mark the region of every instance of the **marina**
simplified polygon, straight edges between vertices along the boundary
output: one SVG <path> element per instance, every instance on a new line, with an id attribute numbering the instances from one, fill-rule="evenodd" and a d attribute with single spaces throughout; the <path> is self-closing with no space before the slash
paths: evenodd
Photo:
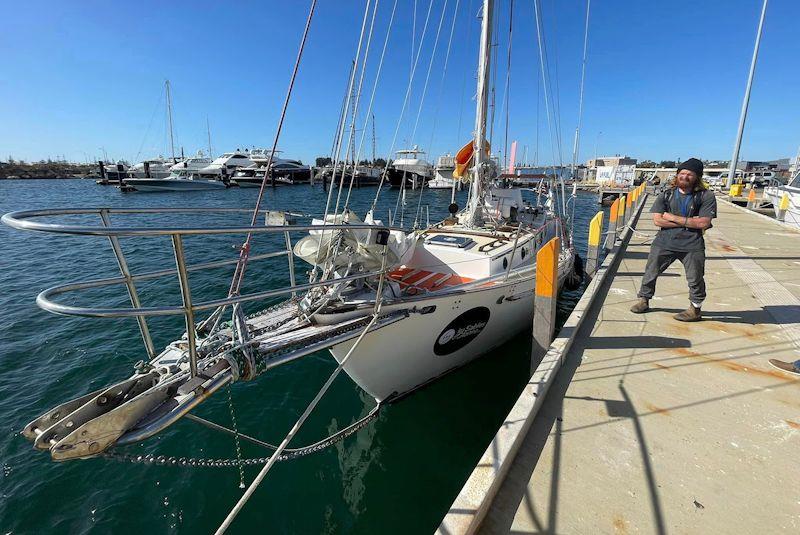
<path id="1" fill-rule="evenodd" d="M 104 34 L 100 19 L 141 20 L 141 6 L 77 8 L 19 38 L 19 56 L 51 71 L 51 85 L 35 87 L 13 61 L 0 107 L 15 131 L 0 133 L 11 154 L 0 165 L 0 230 L 5 264 L 0 273 L 0 392 L 2 481 L 0 523 L 4 533 L 439 533 L 443 535 L 525 533 L 796 533 L 800 527 L 800 472 L 793 470 L 800 433 L 800 153 L 791 132 L 797 110 L 783 104 L 796 71 L 761 86 L 749 107 L 763 35 L 768 82 L 776 64 L 786 64 L 786 21 L 796 18 L 797 6 L 758 0 L 751 7 L 710 3 L 637 6 L 509 0 L 328 3 L 313 1 L 247 9 L 274 22 L 268 41 L 253 31 L 215 42 L 193 31 L 221 23 L 217 9 L 183 11 L 183 38 L 161 32 Z M 736 82 L 711 91 L 689 83 L 712 68 L 735 76 L 752 52 L 743 97 Z M 737 30 L 688 40 L 689 21 L 712 19 Z M 675 84 L 653 80 L 651 65 L 681 63 Z M 168 6 L 151 12 L 147 27 L 173 26 L 176 11 Z M 64 29 L 97 34 L 104 46 L 63 38 Z M 104 87 L 85 82 L 93 65 L 104 65 Z M 52 30 L 66 53 L 52 59 Z M 81 109 L 81 128 L 62 126 Z M 734 107 L 742 99 L 732 153 Z M 42 146 L 60 153 L 43 160 Z"/>

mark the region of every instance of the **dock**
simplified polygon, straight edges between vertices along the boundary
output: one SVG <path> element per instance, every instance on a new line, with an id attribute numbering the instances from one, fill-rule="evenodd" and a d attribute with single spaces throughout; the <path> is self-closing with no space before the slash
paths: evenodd
<path id="1" fill-rule="evenodd" d="M 659 280 L 651 312 L 641 315 L 631 313 L 655 229 L 648 212 L 654 197 L 647 196 L 625 237 L 619 240 L 517 401 L 443 519 L 438 533 L 796 533 L 800 532 L 800 468 L 800 380 L 770 366 L 768 359 L 800 360 L 800 231 L 720 199 L 714 226 L 705 233 L 707 297 L 701 323 L 680 323 L 671 316 L 689 305 L 682 265 L 676 262 Z"/>

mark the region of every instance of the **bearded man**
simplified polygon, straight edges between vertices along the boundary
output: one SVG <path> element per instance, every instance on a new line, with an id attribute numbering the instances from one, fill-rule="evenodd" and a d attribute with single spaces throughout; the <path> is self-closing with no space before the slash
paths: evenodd
<path id="1" fill-rule="evenodd" d="M 689 308 L 673 316 L 677 320 L 687 322 L 700 321 L 702 304 L 706 297 L 706 287 L 704 279 L 705 253 L 704 231 L 712 226 L 711 222 L 717 215 L 717 204 L 713 193 L 702 184 L 703 164 L 699 159 L 691 158 L 681 164 L 670 187 L 658 195 L 650 211 L 653 215 L 653 221 L 659 230 L 652 244 L 638 295 L 638 301 L 630 308 L 633 313 L 646 313 L 649 309 L 649 300 L 654 297 L 658 277 L 677 259 L 683 264 L 689 289 Z"/>

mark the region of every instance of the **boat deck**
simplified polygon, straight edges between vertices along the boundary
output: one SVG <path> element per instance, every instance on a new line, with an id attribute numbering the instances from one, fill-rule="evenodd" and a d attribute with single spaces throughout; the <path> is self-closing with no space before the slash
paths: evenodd
<path id="1" fill-rule="evenodd" d="M 479 533 L 796 533 L 800 531 L 798 452 L 800 448 L 800 380 L 771 367 L 767 359 L 795 360 L 800 358 L 800 233 L 720 201 L 718 218 L 706 235 L 708 297 L 701 323 L 678 323 L 671 315 L 687 307 L 687 289 L 682 267 L 677 262 L 659 280 L 652 311 L 641 316 L 631 313 L 655 228 L 645 212 L 616 272 L 607 283 L 607 292 L 598 294 L 546 397 L 505 477 L 500 474 L 501 484 L 479 528 Z M 467 519 L 477 511 L 451 508 L 448 533 L 472 531 Z"/>

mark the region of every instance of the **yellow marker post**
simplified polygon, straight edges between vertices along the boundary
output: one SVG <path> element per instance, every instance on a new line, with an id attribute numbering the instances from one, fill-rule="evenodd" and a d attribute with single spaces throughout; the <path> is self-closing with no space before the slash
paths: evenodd
<path id="1" fill-rule="evenodd" d="M 536 257 L 536 272 L 533 329 L 533 350 L 532 355 L 535 361 L 548 350 L 553 337 L 556 315 L 556 306 L 558 290 L 558 263 L 560 247 L 560 241 L 558 237 L 554 237 L 540 248 Z"/>
<path id="2" fill-rule="evenodd" d="M 630 192 L 627 197 L 626 201 L 625 216 L 626 220 L 629 220 L 632 215 L 633 209 L 632 211 L 633 201 L 633 194 L 634 193 Z"/>
<path id="3" fill-rule="evenodd" d="M 755 189 L 750 189 L 748 194 L 747 201 L 747 208 L 752 209 L 756 208 L 757 202 Z"/>
<path id="4" fill-rule="evenodd" d="M 779 221 L 784 221 L 786 213 L 790 206 L 790 198 L 787 192 L 783 194 L 779 203 L 777 212 L 776 217 Z"/>
<path id="5" fill-rule="evenodd" d="M 591 279 L 599 267 L 599 249 L 603 226 L 603 221 L 604 213 L 600 211 L 591 219 L 589 226 L 589 230 L 586 273 Z"/>
<path id="6" fill-rule="evenodd" d="M 617 227 L 618 231 L 621 231 L 625 224 L 626 198 L 623 194 L 619 199 L 619 207 L 618 212 Z"/>
<path id="7" fill-rule="evenodd" d="M 619 207 L 620 203 L 618 198 L 611 204 L 610 213 L 608 233 L 606 237 L 604 248 L 609 251 L 613 248 L 616 238 L 616 234 L 618 215 Z"/>

